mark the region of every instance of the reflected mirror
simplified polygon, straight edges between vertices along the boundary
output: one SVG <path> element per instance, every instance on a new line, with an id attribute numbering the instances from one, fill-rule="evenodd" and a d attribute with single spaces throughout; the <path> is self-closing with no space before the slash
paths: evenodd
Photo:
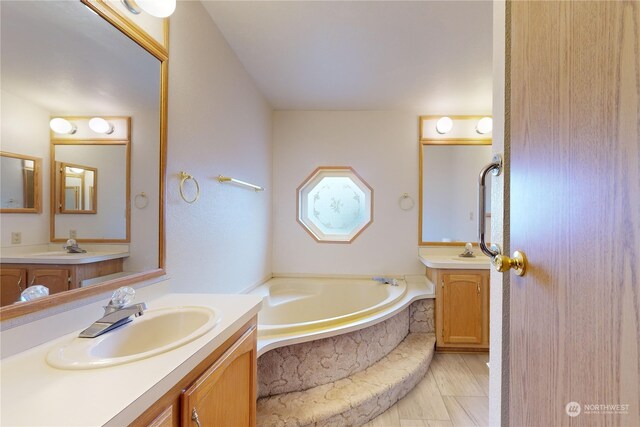
<path id="1" fill-rule="evenodd" d="M 41 188 L 42 162 L 40 158 L 5 152 L 0 152 L 0 213 L 40 213 L 42 201 Z"/>
<path id="2" fill-rule="evenodd" d="M 164 144 L 166 134 L 167 52 L 151 42 L 105 2 L 83 0 L 79 1 L 0 1 L 1 60 L 0 65 L 0 126 L 2 150 L 42 159 L 42 185 L 50 189 L 43 198 L 44 213 L 28 217 L 1 213 L 3 264 L 13 251 L 62 251 L 62 242 L 77 234 L 76 240 L 87 253 L 116 250 L 126 254 L 119 277 L 98 277 L 84 283 L 69 283 L 69 288 L 43 299 L 2 307 L 2 320 L 164 274 L 163 232 Z M 127 138 L 109 129 L 93 129 L 80 123 L 68 134 L 59 134 L 50 129 L 50 120 L 56 117 L 79 118 L 127 118 Z M 0 200 L 16 199 L 5 186 L 4 170 L 5 161 L 3 156 L 2 194 Z M 137 208 L 130 202 L 137 194 L 144 194 L 149 202 Z M 21 243 L 11 243 L 12 232 L 21 232 Z M 27 177 L 19 181 L 29 183 L 31 178 Z"/>
<path id="3" fill-rule="evenodd" d="M 96 214 L 97 185 L 97 168 L 93 168 L 89 166 L 67 163 L 58 163 L 60 172 L 59 177 L 59 194 L 61 199 L 59 203 L 60 213 L 67 214 Z"/>
<path id="4" fill-rule="evenodd" d="M 478 175 L 482 167 L 491 162 L 492 154 L 491 141 L 467 145 L 457 144 L 453 142 L 445 144 L 441 142 L 437 144 L 422 143 L 420 156 L 421 178 L 421 202 L 419 219 L 420 245 L 459 245 L 468 242 L 477 242 L 478 238 L 477 224 L 478 196 Z M 490 212 L 490 192 L 488 192 L 486 202 L 487 212 Z M 488 175 L 486 187 L 490 188 L 490 180 Z M 486 230 L 486 235 L 490 235 L 490 230 Z M 490 219 L 486 223 L 490 228 Z"/>

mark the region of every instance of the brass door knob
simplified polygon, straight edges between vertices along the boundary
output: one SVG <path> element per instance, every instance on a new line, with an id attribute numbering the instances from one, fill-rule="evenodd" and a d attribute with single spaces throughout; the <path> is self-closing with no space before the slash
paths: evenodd
<path id="1" fill-rule="evenodd" d="M 521 251 L 515 251 L 512 258 L 504 255 L 497 255 L 492 259 L 492 263 L 495 269 L 499 272 L 505 272 L 509 270 L 509 269 L 513 269 L 516 274 L 522 276 L 526 273 L 527 259 L 525 253 Z"/>

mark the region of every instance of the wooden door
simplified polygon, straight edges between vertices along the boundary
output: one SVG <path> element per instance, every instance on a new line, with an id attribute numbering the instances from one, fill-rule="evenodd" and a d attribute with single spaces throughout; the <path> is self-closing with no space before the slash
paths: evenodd
<path id="1" fill-rule="evenodd" d="M 0 305 L 3 306 L 11 304 L 19 300 L 21 292 L 26 288 L 27 280 L 26 269 L 14 268 L 3 268 L 0 269 L 0 288 L 1 292 L 0 297 Z"/>
<path id="2" fill-rule="evenodd" d="M 510 138 L 510 251 L 523 250 L 529 258 L 528 272 L 523 278 L 511 273 L 510 298 L 509 423 L 514 426 L 608 425 L 613 426 L 640 426 L 639 366 L 640 346 L 640 1 L 568 2 L 513 2 L 507 4 L 507 49 L 507 133 Z M 597 405 L 619 405 L 606 410 Z"/>
<path id="3" fill-rule="evenodd" d="M 481 344 L 483 340 L 483 282 L 481 274 L 458 274 L 444 273 L 442 294 L 443 300 L 443 344 Z"/>
<path id="4" fill-rule="evenodd" d="M 191 426 L 196 427 L 197 423 L 194 420 L 196 414 L 201 427 L 214 427 L 225 426 L 244 427 L 255 426 L 256 400 L 256 375 L 257 359 L 256 342 L 257 336 L 254 328 L 244 335 L 235 343 L 190 387 L 183 393 L 181 409 L 183 426 Z"/>
<path id="5" fill-rule="evenodd" d="M 29 286 L 36 285 L 42 285 L 48 287 L 50 295 L 60 292 L 69 290 L 71 278 L 70 277 L 70 272 L 68 269 L 46 268 L 29 268 Z"/>

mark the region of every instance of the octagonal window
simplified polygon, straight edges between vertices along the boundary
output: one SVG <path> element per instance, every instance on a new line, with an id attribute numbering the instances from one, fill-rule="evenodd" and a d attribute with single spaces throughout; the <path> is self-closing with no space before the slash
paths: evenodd
<path id="1" fill-rule="evenodd" d="M 350 167 L 320 167 L 313 172 L 298 189 L 298 221 L 309 233 L 312 237 L 321 242 L 352 242 L 372 221 L 372 204 L 373 192 L 370 186 Z"/>

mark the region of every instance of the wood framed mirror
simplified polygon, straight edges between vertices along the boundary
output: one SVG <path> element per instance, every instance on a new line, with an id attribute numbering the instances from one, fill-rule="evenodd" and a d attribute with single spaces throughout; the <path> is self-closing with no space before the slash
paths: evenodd
<path id="1" fill-rule="evenodd" d="M 114 9 L 111 2 L 99 0 L 81 0 L 64 2 L 2 2 L 1 24 L 2 38 L 16 41 L 3 47 L 1 68 L 3 151 L 20 152 L 15 147 L 27 140 L 34 148 L 33 153 L 43 159 L 43 180 L 49 180 L 52 174 L 49 121 L 53 116 L 129 116 L 133 122 L 130 148 L 131 168 L 131 193 L 126 195 L 127 206 L 136 194 L 145 193 L 150 203 L 143 209 L 131 208 L 131 225 L 126 245 L 129 256 L 124 260 L 124 274 L 86 287 L 78 287 L 29 302 L 11 304 L 0 308 L 0 321 L 21 316 L 102 293 L 126 285 L 132 285 L 165 274 L 164 196 L 165 192 L 168 71 L 168 53 L 166 47 Z M 103 211 L 102 196 L 107 178 L 104 171 L 90 162 L 66 160 L 71 165 L 97 169 L 100 187 L 86 190 L 87 198 L 96 200 L 88 210 L 96 210 L 96 214 L 82 215 L 66 214 L 62 216 L 88 220 Z M 21 242 L 60 251 L 59 241 L 68 237 L 47 234 L 43 242 Z M 34 229 L 50 228 L 48 215 L 34 215 Z M 15 229 L 10 216 L 3 215 L 2 228 Z M 84 140 L 105 140 L 101 135 L 85 136 Z M 78 198 L 78 207 L 83 203 L 72 188 L 68 195 Z M 168 32 L 168 19 L 163 19 L 165 36 Z M 49 197 L 43 204 L 50 206 L 56 199 Z M 108 240 L 102 240 L 94 246 L 99 249 Z M 46 69 L 48 78 L 43 80 L 41 71 Z M 77 136 L 86 131 L 78 127 Z M 60 140 L 69 139 L 64 135 L 58 135 Z M 53 180 L 43 185 L 54 186 Z M 120 209 L 119 217 L 126 213 Z"/>
<path id="2" fill-rule="evenodd" d="M 443 116 L 420 116 L 419 165 L 419 221 L 418 228 L 419 246 L 463 246 L 467 241 L 477 245 L 477 221 L 478 174 L 481 168 L 490 162 L 492 157 L 492 141 L 490 132 L 486 134 L 479 134 L 476 130 L 477 123 L 486 116 L 448 116 L 454 122 L 451 131 L 444 134 L 437 133 L 436 123 Z M 487 202 L 490 208 L 490 193 Z M 487 221 L 488 228 L 491 221 Z"/>
<path id="3" fill-rule="evenodd" d="M 64 214 L 97 214 L 97 207 L 98 169 L 94 167 L 77 164 L 61 162 L 56 162 L 58 172 L 56 175 L 58 179 L 57 184 L 59 202 L 58 200 L 59 213 Z"/>
<path id="4" fill-rule="evenodd" d="M 2 187 L 0 191 L 0 213 L 40 213 L 42 210 L 42 159 L 37 157 L 0 151 L 0 171 L 1 175 L 0 180 Z"/>

